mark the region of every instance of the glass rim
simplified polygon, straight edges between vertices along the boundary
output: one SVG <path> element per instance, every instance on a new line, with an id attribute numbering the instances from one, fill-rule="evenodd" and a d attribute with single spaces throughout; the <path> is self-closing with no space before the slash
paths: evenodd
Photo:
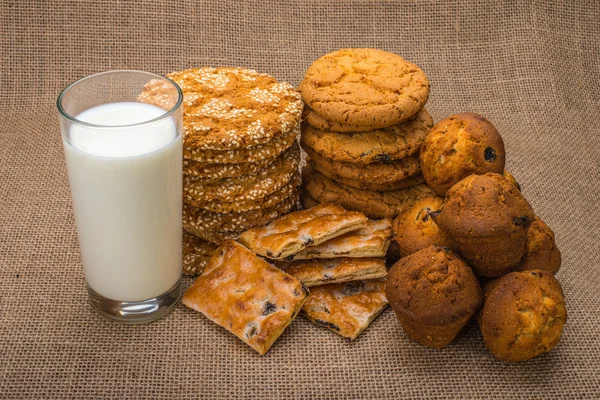
<path id="1" fill-rule="evenodd" d="M 112 129 L 117 128 L 137 126 L 154 123 L 164 119 L 172 115 L 181 105 L 183 101 L 183 94 L 181 88 L 172 80 L 170 78 L 153 73 L 139 70 L 111 70 L 90 75 L 73 82 L 63 89 L 57 98 L 56 105 L 60 115 L 70 121 L 71 123 L 83 126 L 95 128 L 103 128 Z M 105 75 L 117 73 L 122 73 L 122 72 L 143 74 L 153 76 L 159 79 L 165 80 L 171 84 L 177 89 L 178 97 L 176 104 L 172 108 L 161 115 L 155 118 L 133 124 L 117 125 L 104 125 L 89 123 L 78 119 L 66 112 L 62 105 L 62 101 L 67 91 L 76 85 L 89 79 Z"/>

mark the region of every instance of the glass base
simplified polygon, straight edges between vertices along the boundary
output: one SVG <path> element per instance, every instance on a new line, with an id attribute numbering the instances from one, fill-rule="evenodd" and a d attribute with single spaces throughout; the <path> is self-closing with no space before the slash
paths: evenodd
<path id="1" fill-rule="evenodd" d="M 151 322 L 160 319 L 169 313 L 177 304 L 181 295 L 181 277 L 174 286 L 162 295 L 150 299 L 139 301 L 120 301 L 112 300 L 102 296 L 96 292 L 86 283 L 90 303 L 94 309 L 104 317 L 110 320 L 122 323 L 133 324 L 138 324 Z"/>

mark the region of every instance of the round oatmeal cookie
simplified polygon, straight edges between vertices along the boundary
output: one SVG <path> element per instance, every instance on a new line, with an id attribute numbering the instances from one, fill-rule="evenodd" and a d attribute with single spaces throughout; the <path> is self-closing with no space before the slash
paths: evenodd
<path id="1" fill-rule="evenodd" d="M 329 120 L 346 124 L 370 126 L 391 126 L 408 119 L 422 109 L 428 99 L 430 87 L 429 80 L 420 68 L 397 55 L 382 50 L 357 48 L 359 49 L 342 49 L 325 55 L 314 62 L 308 69 L 299 87 L 303 100 L 317 113 Z"/>
<path id="2" fill-rule="evenodd" d="M 279 82 L 271 76 L 251 70 L 240 68 L 218 68 L 204 67 L 170 73 L 166 76 L 179 84 L 184 96 L 183 138 L 184 148 L 204 150 L 227 150 L 259 145 L 290 131 L 300 120 L 303 107 L 301 96 L 290 84 Z"/>
<path id="3" fill-rule="evenodd" d="M 357 132 L 364 132 L 387 127 L 384 125 L 372 125 L 368 126 L 362 125 L 355 125 L 336 122 L 327 119 L 317 113 L 309 107 L 305 105 L 302 120 L 309 124 L 316 129 L 342 133 Z"/>
<path id="4" fill-rule="evenodd" d="M 196 179 L 203 180 L 216 180 L 224 178 L 234 178 L 247 175 L 255 174 L 261 170 L 263 170 L 277 159 L 276 157 L 260 160 L 253 162 L 248 162 L 231 164 L 215 163 L 204 163 L 192 160 L 183 159 L 183 175 L 190 178 L 192 180 Z"/>
<path id="5" fill-rule="evenodd" d="M 424 108 L 416 117 L 399 125 L 383 129 L 364 132 L 342 134 L 330 131 L 318 130 L 307 124 L 302 124 L 301 131 L 301 141 L 304 147 L 310 148 L 327 158 L 336 161 L 366 164 L 377 162 L 388 162 L 405 158 L 418 152 L 433 123 L 432 118 Z"/>
<path id="6" fill-rule="evenodd" d="M 213 212 L 222 213 L 233 212 L 237 213 L 261 209 L 272 207 L 293 196 L 297 197 L 297 194 L 301 181 L 300 173 L 296 172 L 288 182 L 275 191 L 261 198 L 251 199 L 236 199 L 230 202 L 224 202 L 219 200 L 208 202 L 200 202 L 198 203 L 187 201 L 188 204 Z"/>
<path id="7" fill-rule="evenodd" d="M 408 157 L 395 161 L 387 163 L 380 163 L 362 164 L 356 163 L 335 161 L 327 158 L 305 146 L 305 151 L 310 159 L 315 170 L 330 178 L 343 183 L 341 179 L 334 178 L 339 177 L 347 181 L 356 181 L 357 183 L 349 186 L 361 188 L 358 183 L 375 184 L 392 184 L 420 174 L 420 165 L 418 157 L 414 156 Z"/>
<path id="8" fill-rule="evenodd" d="M 184 203 L 183 206 L 183 225 L 186 230 L 204 239 L 214 243 L 220 244 L 226 236 L 240 233 L 250 228 L 264 225 L 289 212 L 296 206 L 298 199 L 297 193 L 278 204 L 268 208 L 238 213 L 217 213 L 211 212 L 194 207 Z"/>
<path id="9" fill-rule="evenodd" d="M 420 159 L 422 171 L 428 185 L 440 196 L 444 196 L 451 187 L 464 178 L 472 174 L 483 174 L 491 172 L 503 174 L 505 165 L 505 152 L 503 140 L 494 126 L 482 116 L 475 113 L 468 112 L 453 115 L 437 123 L 426 137 L 420 151 Z"/>
<path id="10" fill-rule="evenodd" d="M 252 162 L 256 162 L 263 159 L 276 157 L 293 145 L 300 131 L 300 124 L 297 124 L 292 130 L 263 144 L 250 147 L 237 149 L 220 151 L 216 150 L 197 150 L 193 148 L 184 148 L 182 156 L 186 159 L 209 163 L 219 163 L 226 164 Z"/>
<path id="11" fill-rule="evenodd" d="M 433 196 L 434 192 L 425 185 L 421 184 L 405 189 L 383 192 L 355 189 L 333 181 L 315 171 L 309 165 L 304 167 L 302 174 L 302 178 L 305 190 L 315 199 L 319 202 L 331 202 L 339 204 L 349 210 L 356 211 L 360 211 L 373 218 L 392 218 L 410 208 L 419 200 L 425 197 Z"/>
<path id="12" fill-rule="evenodd" d="M 339 183 L 353 188 L 365 190 L 382 191 L 381 192 L 398 190 L 412 187 L 425 182 L 424 177 L 420 174 L 397 181 L 388 183 L 375 183 L 351 178 L 347 178 L 333 173 L 325 169 L 320 169 L 319 165 L 318 165 L 311 160 L 308 160 L 312 168 L 327 178 Z"/>
<path id="13" fill-rule="evenodd" d="M 206 265 L 214 253 L 218 246 L 202 239 L 184 230 L 183 229 L 182 242 L 182 262 L 183 272 L 187 275 L 201 275 Z"/>
<path id="14" fill-rule="evenodd" d="M 267 167 L 253 174 L 238 177 L 213 180 L 205 180 L 184 176 L 183 185 L 183 199 L 190 204 L 200 207 L 205 203 L 219 201 L 225 202 L 257 200 L 273 193 L 289 182 L 293 175 L 297 172 L 300 160 L 300 149 L 296 142 L 291 148 L 286 151 Z"/>

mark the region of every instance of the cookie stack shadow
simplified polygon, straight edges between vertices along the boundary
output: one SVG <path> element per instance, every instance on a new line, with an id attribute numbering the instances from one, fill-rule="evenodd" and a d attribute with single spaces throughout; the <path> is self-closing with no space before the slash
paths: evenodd
<path id="1" fill-rule="evenodd" d="M 373 218 L 393 217 L 409 208 L 418 200 L 433 194 L 432 190 L 424 184 L 419 162 L 418 153 L 425 137 L 433 125 L 433 119 L 424 107 L 429 95 L 429 82 L 424 73 L 415 65 L 394 54 L 374 49 L 344 49 L 326 55 L 314 62 L 308 69 L 299 89 L 306 104 L 301 131 L 301 144 L 308 156 L 308 164 L 302 171 L 304 190 L 300 197 L 303 206 L 308 207 L 321 202 L 332 202 L 340 204 L 349 210 L 361 211 Z"/>
<path id="2" fill-rule="evenodd" d="M 296 140 L 298 133 L 303 104 L 299 94 L 291 85 L 279 82 L 269 75 L 241 68 L 210 68 L 206 67 L 171 73 L 166 76 L 179 85 L 184 95 L 183 136 L 183 269 L 186 274 L 200 274 L 217 247 L 226 240 L 234 238 L 247 229 L 264 225 L 289 212 L 297 206 L 301 181 L 299 171 L 300 149 Z"/>

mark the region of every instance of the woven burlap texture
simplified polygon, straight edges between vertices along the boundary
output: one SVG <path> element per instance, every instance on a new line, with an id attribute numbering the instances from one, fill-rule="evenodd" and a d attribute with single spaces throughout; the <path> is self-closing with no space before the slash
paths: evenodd
<path id="1" fill-rule="evenodd" d="M 600 111 L 600 7 L 598 2 L 518 1 L 234 1 L 12 1 L 0 1 L 0 398 L 233 398 L 347 398 L 394 398 L 577 399 L 600 398 L 600 201 Z M 263 358 L 235 337 L 197 313 L 181 306 L 162 321 L 140 327 L 111 324 L 92 311 L 87 301 L 68 184 L 54 102 L 61 89 L 70 82 L 93 73 L 113 69 L 142 69 L 162 74 L 190 67 L 231 65 L 253 68 L 297 85 L 311 62 L 325 53 L 343 47 L 375 47 L 398 53 L 421 66 L 430 78 L 432 89 L 428 108 L 436 120 L 460 111 L 476 111 L 491 119 L 505 139 L 509 171 L 514 173 L 536 212 L 554 229 L 564 262 L 558 276 L 566 294 L 569 317 L 560 345 L 549 354 L 513 366 L 494 359 L 486 350 L 477 327 L 472 321 L 447 349 L 428 349 L 407 340 L 390 308 L 353 343 L 298 317 Z"/>

